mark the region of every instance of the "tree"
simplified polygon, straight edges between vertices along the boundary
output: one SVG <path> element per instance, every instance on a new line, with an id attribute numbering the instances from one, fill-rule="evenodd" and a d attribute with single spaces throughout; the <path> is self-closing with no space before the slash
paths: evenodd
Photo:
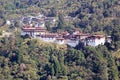
<path id="1" fill-rule="evenodd" d="M 55 74 L 54 68 L 54 64 L 52 64 L 51 67 L 51 75 L 54 76 Z"/>
<path id="2" fill-rule="evenodd" d="M 64 56 L 62 51 L 59 51 L 58 54 L 58 58 L 61 70 L 60 69 L 61 74 L 66 75 L 67 73 L 66 66 L 65 68 L 64 61 Z"/>
<path id="3" fill-rule="evenodd" d="M 19 26 L 20 28 L 20 25 L 18 21 L 15 21 L 15 22 L 14 26 L 18 28 Z"/>
<path id="4" fill-rule="evenodd" d="M 111 37 L 112 35 L 112 39 L 114 42 L 119 41 L 120 41 L 120 27 L 118 26 L 117 26 L 113 29 L 112 33 Z"/>
<path id="5" fill-rule="evenodd" d="M 45 25 L 48 31 L 52 31 L 51 27 L 50 26 L 50 22 L 46 22 Z"/>
<path id="6" fill-rule="evenodd" d="M 58 19 L 59 20 L 58 23 L 58 29 L 61 29 L 65 27 L 65 25 L 64 18 L 62 14 L 59 14 Z"/>
<path id="7" fill-rule="evenodd" d="M 109 80 L 111 79 L 118 80 L 119 80 L 118 75 L 118 70 L 114 60 L 111 55 L 110 57 L 109 55 L 108 63 L 109 71 L 108 69 L 109 76 L 108 74 L 109 78 L 108 76 Z"/>
<path id="8" fill-rule="evenodd" d="M 57 12 L 55 7 L 54 6 L 51 10 L 50 16 L 53 17 L 57 16 Z"/>
<path id="9" fill-rule="evenodd" d="M 54 65 L 55 75 L 58 76 L 61 68 L 60 69 L 60 65 L 58 60 L 55 56 L 54 59 Z"/>

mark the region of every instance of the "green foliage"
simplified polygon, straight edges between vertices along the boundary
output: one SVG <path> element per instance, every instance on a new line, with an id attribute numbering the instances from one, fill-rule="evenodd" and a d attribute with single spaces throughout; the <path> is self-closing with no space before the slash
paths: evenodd
<path id="1" fill-rule="evenodd" d="M 51 33 L 52 29 L 50 25 L 50 22 L 46 22 L 45 25 L 47 29 L 47 31 L 50 31 Z"/>
<path id="2" fill-rule="evenodd" d="M 79 51 L 72 49 L 68 49 L 66 56 L 65 54 L 66 58 L 65 56 L 65 61 L 67 61 L 68 65 L 70 65 L 74 62 L 76 62 L 77 65 L 79 65 L 83 63 L 85 59 L 84 54 L 80 51 Z"/>
<path id="3" fill-rule="evenodd" d="M 115 60 L 105 46 L 100 46 L 95 48 L 91 47 L 84 47 L 84 50 L 77 50 L 73 48 L 69 48 L 69 47 L 65 50 L 61 50 L 64 49 L 65 49 L 65 47 L 61 49 L 59 48 L 62 46 L 58 46 L 54 44 L 42 43 L 44 42 L 34 39 L 22 39 L 21 37 L 17 36 L 16 38 L 12 37 L 8 38 L 2 38 L 0 44 L 1 45 L 3 45 L 0 48 L 0 59 L 1 59 L 0 63 L 1 79 L 32 79 L 34 80 L 39 79 L 43 80 L 44 79 L 53 79 L 51 80 L 58 79 L 67 79 L 74 80 L 72 79 L 90 80 L 107 80 L 111 79 L 118 80 L 118 73 L 117 66 L 115 62 Z"/>
<path id="4" fill-rule="evenodd" d="M 10 38 L 5 37 L 0 39 L 0 79 L 3 80 L 58 80 L 119 80 L 120 72 L 120 65 L 118 65 L 119 61 L 119 59 L 118 58 L 114 58 L 111 53 L 115 50 L 119 50 L 120 46 L 120 28 L 119 24 L 120 22 L 119 15 L 120 11 L 119 4 L 118 0 L 68 0 L 15 0 L 0 0 L 0 9 L 1 7 L 0 14 L 0 26 L 4 26 L 7 18 L 15 18 L 19 16 L 29 14 L 36 13 L 40 12 L 48 16 L 56 17 L 57 18 L 58 16 L 58 20 L 59 21 L 54 24 L 58 24 L 56 29 L 65 30 L 63 29 L 70 31 L 68 32 L 72 32 L 71 29 L 75 27 L 80 28 L 84 32 L 94 33 L 95 32 L 105 32 L 106 35 L 111 35 L 112 37 L 113 42 L 112 43 L 108 43 L 106 44 L 107 48 L 104 46 L 99 46 L 94 48 L 92 47 L 86 47 L 81 43 L 75 48 L 76 49 L 64 46 L 59 46 L 55 44 L 50 43 L 46 43 L 42 41 L 28 38 L 26 39 L 21 38 L 16 32 L 15 37 L 8 37 Z M 46 27 L 48 31 L 52 31 L 51 24 L 50 22 L 46 23 Z M 16 21 L 14 27 L 18 28 L 19 30 L 20 26 L 20 25 L 18 21 Z M 68 21 L 63 18 L 66 16 L 70 16 L 73 18 Z M 54 32 L 54 27 L 53 30 Z M 117 66 L 116 64 L 117 61 Z"/>
<path id="5" fill-rule="evenodd" d="M 109 74 L 109 79 L 111 79 L 118 80 L 119 78 L 118 79 L 118 74 L 117 65 L 116 67 L 114 59 L 110 58 L 108 61 L 109 71 L 108 70 Z"/>
<path id="6" fill-rule="evenodd" d="M 56 17 L 57 15 L 56 7 L 52 7 L 54 8 L 51 8 L 51 10 L 49 14 L 47 15 L 51 17 Z"/>
<path id="7" fill-rule="evenodd" d="M 113 30 L 112 34 L 111 37 L 112 35 L 112 40 L 116 42 L 116 41 L 120 41 L 120 26 L 116 26 Z"/>
<path id="8" fill-rule="evenodd" d="M 58 17 L 59 22 L 58 23 L 58 29 L 61 29 L 65 27 L 65 24 L 64 19 L 62 14 L 59 14 Z"/>

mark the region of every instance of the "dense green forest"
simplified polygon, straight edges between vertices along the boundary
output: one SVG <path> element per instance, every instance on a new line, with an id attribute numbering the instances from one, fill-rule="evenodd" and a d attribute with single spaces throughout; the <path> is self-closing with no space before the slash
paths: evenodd
<path id="1" fill-rule="evenodd" d="M 13 18 L 15 19 L 23 15 L 34 14 L 39 12 L 47 16 L 56 17 L 59 19 L 57 26 L 58 31 L 59 30 L 66 30 L 71 31 L 74 27 L 78 28 L 83 32 L 87 32 L 93 34 L 98 33 L 105 34 L 106 36 L 110 35 L 112 38 L 112 43 L 105 43 L 105 45 L 101 46 L 94 47 L 86 46 L 80 43 L 79 45 L 74 48 L 70 47 L 66 45 L 59 45 L 51 43 L 46 43 L 42 41 L 36 39 L 28 38 L 21 37 L 19 31 L 14 31 L 13 29 L 14 36 L 8 37 L 0 37 L 0 80 L 119 80 L 120 78 L 120 1 L 118 0 L 0 0 L 0 31 L 5 28 L 6 29 L 10 30 L 9 26 L 5 24 L 7 19 Z M 76 20 L 74 20 L 68 21 L 64 20 L 63 16 L 70 16 Z M 22 26 L 17 23 L 13 26 L 19 28 Z M 56 29 L 52 28 L 52 29 L 48 26 L 50 28 L 49 30 L 53 31 Z"/>
<path id="2" fill-rule="evenodd" d="M 76 47 L 76 49 L 68 47 L 65 45 L 58 45 L 50 43 L 45 43 L 41 41 L 34 39 L 24 39 L 17 35 L 15 39 L 15 37 L 3 38 L 0 41 L 0 67 L 0 78 L 3 80 L 7 79 L 8 80 L 53 80 L 113 80 L 119 80 L 119 67 L 120 63 L 114 58 L 108 50 L 106 46 L 99 46 L 95 48 L 87 46 L 82 48 L 78 50 Z"/>

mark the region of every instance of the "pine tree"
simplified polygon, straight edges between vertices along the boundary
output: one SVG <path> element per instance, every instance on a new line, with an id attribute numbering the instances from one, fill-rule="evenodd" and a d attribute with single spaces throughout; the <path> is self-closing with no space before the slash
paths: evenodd
<path id="1" fill-rule="evenodd" d="M 58 29 L 61 29 L 65 27 L 65 25 L 64 18 L 62 14 L 59 14 L 58 18 L 59 20 L 58 25 Z"/>

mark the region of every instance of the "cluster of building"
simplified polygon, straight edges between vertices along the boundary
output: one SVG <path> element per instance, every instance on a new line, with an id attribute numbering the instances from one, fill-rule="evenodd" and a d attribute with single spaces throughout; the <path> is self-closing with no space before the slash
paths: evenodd
<path id="1" fill-rule="evenodd" d="M 103 35 L 94 35 L 87 33 L 81 33 L 78 29 L 74 29 L 72 33 L 66 32 L 68 31 L 64 32 L 52 33 L 48 32 L 45 28 L 45 24 L 46 22 L 50 22 L 54 24 L 56 23 L 54 22 L 58 22 L 57 21 L 55 17 L 48 17 L 41 14 L 35 14 L 37 15 L 25 16 L 21 17 L 23 18 L 19 18 L 16 20 L 20 21 L 21 24 L 23 24 L 23 26 L 21 30 L 21 35 L 23 36 L 28 35 L 34 38 L 37 38 L 47 42 L 50 42 L 60 44 L 66 44 L 72 47 L 78 46 L 77 45 L 81 42 L 85 44 L 83 45 L 93 46 L 104 45 L 104 44 L 106 41 L 110 43 L 111 43 L 112 39 L 111 41 L 111 36 L 108 36 L 107 38 Z M 13 27 L 15 23 L 15 19 L 9 19 L 11 20 L 7 20 L 6 23 L 8 25 L 12 25 Z M 65 19 L 63 20 L 68 21 L 73 21 L 77 19 L 69 16 L 67 16 L 63 18 Z"/>
<path id="2" fill-rule="evenodd" d="M 36 14 L 38 15 L 26 16 L 21 19 L 21 23 L 24 25 L 29 25 L 37 27 L 42 26 L 40 27 L 44 27 L 46 22 L 50 22 L 55 23 L 56 21 L 55 17 L 48 17 L 41 14 Z"/>
<path id="3" fill-rule="evenodd" d="M 49 42 L 60 44 L 66 44 L 72 47 L 78 46 L 77 45 L 81 42 L 85 43 L 84 44 L 84 45 L 93 46 L 104 45 L 104 44 L 106 40 L 105 36 L 103 35 L 94 35 L 83 33 L 81 33 L 78 29 L 74 29 L 73 33 L 70 33 L 66 31 L 66 32 L 51 33 L 46 30 L 45 28 L 41 27 L 24 26 L 23 26 L 21 30 L 21 35 L 23 36 L 28 35 L 34 38 L 40 39 L 44 41 Z"/>
<path id="4" fill-rule="evenodd" d="M 54 17 L 48 17 L 42 14 L 38 13 L 38 14 L 31 15 L 23 16 L 20 17 L 15 19 L 10 19 L 6 21 L 6 24 L 9 25 L 14 26 L 16 21 L 18 21 L 23 25 L 29 25 L 37 27 L 42 26 L 40 27 L 45 27 L 45 23 L 48 22 L 50 22 L 54 25 L 56 21 L 56 18 Z"/>

